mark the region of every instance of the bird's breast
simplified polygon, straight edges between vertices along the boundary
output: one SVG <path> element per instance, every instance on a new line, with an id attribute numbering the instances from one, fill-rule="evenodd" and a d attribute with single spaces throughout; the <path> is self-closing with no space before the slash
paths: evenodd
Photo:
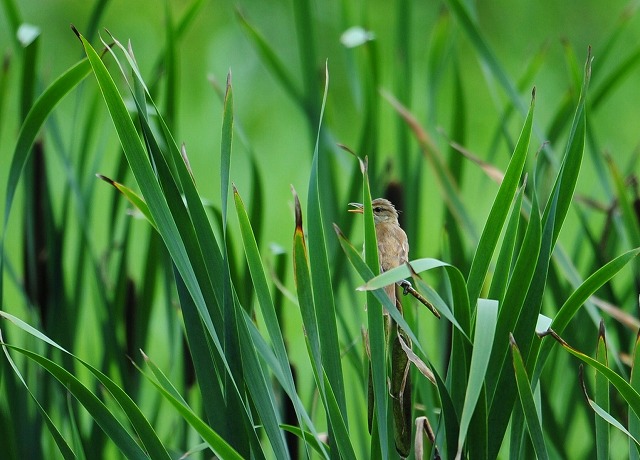
<path id="1" fill-rule="evenodd" d="M 380 267 L 382 271 L 386 271 L 396 267 L 405 263 L 408 259 L 409 246 L 407 237 L 404 231 L 398 225 L 391 223 L 379 223 L 376 227 L 376 235 L 378 244 L 378 248 Z"/>

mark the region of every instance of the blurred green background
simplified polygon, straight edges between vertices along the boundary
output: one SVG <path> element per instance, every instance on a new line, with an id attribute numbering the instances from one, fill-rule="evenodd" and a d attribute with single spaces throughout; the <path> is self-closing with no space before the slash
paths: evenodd
<path id="1" fill-rule="evenodd" d="M 460 141 L 468 151 L 504 170 L 525 117 L 533 85 L 536 89 L 536 107 L 531 152 L 542 148 L 565 100 L 577 101 L 582 76 L 581 72 L 590 45 L 593 57 L 592 97 L 607 86 L 605 77 L 622 67 L 608 94 L 588 112 L 590 146 L 613 157 L 621 171 L 637 171 L 634 162 L 640 148 L 640 16 L 637 1 L 527 2 L 523 1 L 465 2 L 491 51 L 512 82 L 524 81 L 516 114 L 506 119 L 503 112 L 512 99 L 479 58 L 479 51 L 442 2 L 405 2 L 407 17 L 403 17 L 395 3 L 384 1 L 311 1 L 313 28 L 297 27 L 296 2 L 278 1 L 205 1 L 178 44 L 176 58 L 177 92 L 171 102 L 161 90 L 156 100 L 160 107 L 175 103 L 171 129 L 178 144 L 183 142 L 202 198 L 220 208 L 219 158 L 223 106 L 214 86 L 223 87 L 228 71 L 232 74 L 235 122 L 248 141 L 235 132 L 230 176 L 247 202 L 256 185 L 251 174 L 251 157 L 256 159 L 262 182 L 261 251 L 269 266 L 276 259 L 274 247 L 283 248 L 290 265 L 293 222 L 292 184 L 305 204 L 318 120 L 304 111 L 261 58 L 242 25 L 243 16 L 265 39 L 292 76 L 299 91 L 306 86 L 305 61 L 312 58 L 317 80 L 317 98 L 321 99 L 324 65 L 328 66 L 329 90 L 323 127 L 332 134 L 330 141 L 343 143 L 355 149 L 367 144 L 361 138 L 368 110 L 365 93 L 374 61 L 378 88 L 402 99 L 443 153 L 448 151 L 448 140 Z M 92 115 L 96 126 L 84 153 L 79 151 L 88 100 L 82 96 L 94 92 L 82 87 L 64 100 L 53 116 L 59 139 L 48 129 L 44 135 L 50 196 L 59 223 L 64 219 L 65 241 L 81 239 L 83 213 L 76 202 L 63 209 L 69 187 L 86 188 L 97 181 L 88 209 L 92 256 L 104 261 L 105 279 L 116 278 L 118 268 L 106 262 L 121 247 L 109 238 L 114 191 L 93 176 L 99 172 L 136 189 L 132 175 L 117 176 L 119 146 L 111 121 L 100 98 Z M 35 76 L 36 95 L 84 55 L 70 24 L 87 35 L 95 5 L 88 1 L 16 1 L 22 21 L 40 29 Z M 145 79 L 154 80 L 157 61 L 165 59 L 167 10 L 176 22 L 194 2 L 108 1 L 96 31 L 108 44 L 111 40 L 106 30 L 123 43 L 130 41 Z M 0 9 L 0 51 L 7 57 L 6 88 L 0 101 L 0 185 L 3 195 L 21 118 L 20 109 L 22 66 L 9 25 L 7 0 Z M 401 153 L 402 122 L 390 104 L 379 94 L 379 131 L 370 151 L 358 151 L 359 156 L 371 155 L 373 193 L 380 196 L 388 182 L 402 178 L 403 157 L 415 161 L 423 156 L 412 136 Z M 412 257 L 445 257 L 444 202 L 435 175 L 426 162 L 418 179 L 414 208 L 401 210 L 420 222 L 419 232 L 409 233 Z M 81 247 L 69 244 L 64 255 L 66 291 L 73 291 L 76 284 L 84 285 L 78 322 L 89 325 L 81 333 L 74 353 L 88 360 L 102 351 L 92 304 L 98 296 L 94 273 L 73 271 Z M 3 309 L 33 321 L 19 282 L 23 267 L 22 226 L 23 190 L 20 186 L 6 233 L 5 252 L 11 270 L 5 269 Z M 466 163 L 460 196 L 479 234 L 498 188 L 479 168 Z M 360 191 L 350 197 L 347 192 L 357 164 L 351 156 L 337 149 L 332 153 L 336 193 L 344 207 L 329 212 L 340 224 L 353 217 L 346 213 L 347 202 L 360 200 Z M 147 347 L 156 351 L 155 357 L 160 366 L 171 370 L 179 345 L 169 343 L 167 316 L 155 309 Z M 581 246 L 586 244 L 579 218 L 571 211 L 559 239 L 571 254 L 583 278 L 590 273 L 591 255 L 581 257 Z M 586 152 L 575 193 L 607 207 L 609 193 L 598 179 L 598 168 Z M 346 47 L 340 40 L 344 32 L 357 25 L 374 35 L 374 47 Z M 138 283 L 145 275 L 145 245 L 132 245 L 127 257 L 131 275 Z M 450 131 L 456 105 L 463 105 L 465 117 L 463 140 Z M 584 211 L 596 235 L 603 231 L 606 215 L 593 207 Z M 547 149 L 559 160 L 569 137 L 566 127 Z M 138 219 L 131 225 L 132 239 L 148 237 L 149 224 Z M 304 372 L 309 367 L 304 347 L 292 347 L 291 356 Z M 434 49 L 435 28 L 448 26 L 446 49 Z M 79 177 L 70 172 L 85 154 L 92 160 Z M 112 59 L 105 60 L 121 89 L 125 87 Z M 285 273 L 285 288 L 294 291 L 291 268 Z M 291 337 L 300 337 L 301 328 L 295 315 Z M 578 439 L 583 425 L 577 424 L 567 436 Z M 229 218 L 230 232 L 237 232 L 237 219 Z M 424 343 L 438 361 L 435 343 Z M 96 50 L 104 47 L 95 35 L 91 41 Z M 595 346 L 596 328 L 587 323 Z M 241 261 L 239 238 L 233 248 Z M 313 56 L 300 44 L 312 44 Z M 619 33 L 613 48 L 607 40 Z M 84 85 L 96 86 L 92 75 Z M 0 215 L 4 215 L 5 199 L 1 199 Z M 573 111 L 564 114 L 570 126 Z M 126 210 L 118 208 L 118 223 Z M 158 431 L 171 434 L 170 425 Z M 504 118 L 506 136 L 500 136 Z M 352 239 L 360 245 L 359 232 Z"/>
<path id="2" fill-rule="evenodd" d="M 232 70 L 237 120 L 243 126 L 265 174 L 265 202 L 270 204 L 265 223 L 265 239 L 288 247 L 291 229 L 277 224 L 291 219 L 290 183 L 304 196 L 314 139 L 303 114 L 261 62 L 238 21 L 238 10 L 261 32 L 301 85 L 298 34 L 313 32 L 309 39 L 316 43 L 318 74 L 328 60 L 330 80 L 326 122 L 339 142 L 355 147 L 362 121 L 362 97 L 352 84 L 360 49 L 346 49 L 340 42 L 340 35 L 351 26 L 362 26 L 375 34 L 379 52 L 380 87 L 396 94 L 401 70 L 396 33 L 397 9 L 387 1 L 312 2 L 319 27 L 311 31 L 296 31 L 292 2 L 278 1 L 207 1 L 179 46 L 177 111 L 174 135 L 179 142 L 184 142 L 203 197 L 218 200 L 219 176 L 211 171 L 220 141 L 221 102 L 212 89 L 209 76 L 224 84 L 227 71 Z M 509 76 L 517 81 L 534 55 L 544 49 L 543 61 L 532 81 L 537 88 L 536 123 L 540 128 L 533 142 L 540 145 L 547 139 L 541 136 L 570 84 L 563 47 L 572 47 L 582 66 L 589 44 L 594 48 L 593 81 L 620 63 L 640 41 L 640 18 L 635 13 L 605 63 L 599 63 L 606 37 L 615 29 L 621 16 L 633 10 L 635 2 L 522 2 L 478 2 L 473 5 L 480 28 Z M 446 139 L 437 133 L 437 128 L 449 129 L 454 75 L 450 61 L 442 62 L 435 95 L 426 93 L 433 75 L 426 75 L 432 30 L 445 7 L 437 2 L 410 2 L 410 98 L 408 105 L 441 146 L 446 146 Z M 505 98 L 502 89 L 482 68 L 464 32 L 454 28 L 456 52 L 464 91 L 471 103 L 465 104 L 468 118 L 465 147 L 484 159 L 490 159 L 503 169 L 511 151 L 502 141 L 496 151 L 489 151 Z M 38 74 L 41 88 L 81 57 L 81 47 L 68 26 L 72 23 L 84 34 L 94 6 L 91 2 L 21 0 L 18 4 L 24 20 L 42 30 Z M 152 1 L 116 1 L 108 2 L 99 30 L 102 37 L 109 42 L 105 28 L 121 41 L 131 40 L 141 70 L 150 72 L 165 42 L 163 4 Z M 640 105 L 640 68 L 635 66 L 591 117 L 599 145 L 623 165 L 639 145 L 637 109 Z M 0 152 L 0 174 L 4 184 L 19 119 L 16 93 L 9 92 L 4 105 Z M 395 132 L 397 117 L 389 105 L 383 102 L 379 155 L 384 158 L 397 158 Z M 474 178 L 464 185 L 465 201 L 481 223 L 490 201 L 477 198 L 488 182 L 477 169 L 469 172 Z M 421 212 L 429 219 L 439 220 L 441 204 L 428 169 L 424 171 Z M 241 190 L 250 187 L 242 144 L 236 142 L 231 176 Z M 584 163 L 577 190 L 598 200 L 603 194 L 594 185 L 591 162 Z M 11 39 L 4 14 L 0 18 L 0 49 L 11 55 Z M 113 146 L 113 131 L 105 119 L 105 132 L 99 143 Z M 437 252 L 437 238 L 425 239 L 424 255 Z M 169 5 L 178 18 L 189 2 L 172 1 Z M 16 88 L 19 62 L 13 63 L 8 86 Z M 73 118 L 73 104 L 67 103 L 60 118 Z M 523 120 L 523 114 L 512 119 L 512 138 Z M 109 154 L 95 172 L 110 172 Z M 100 189 L 96 197 L 96 204 L 111 190 Z M 531 84 L 521 94 L 526 106 Z M 345 156 L 343 166 L 352 169 L 354 163 Z M 565 138 L 552 147 L 561 153 Z M 55 162 L 51 162 L 52 176 L 56 177 Z"/>

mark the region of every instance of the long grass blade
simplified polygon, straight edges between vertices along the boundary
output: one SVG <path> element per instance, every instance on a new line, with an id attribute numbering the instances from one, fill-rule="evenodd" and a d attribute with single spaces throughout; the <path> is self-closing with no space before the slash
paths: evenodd
<path id="1" fill-rule="evenodd" d="M 52 83 L 37 99 L 29 111 L 21 126 L 12 157 L 6 189 L 3 230 L 2 243 L 0 247 L 0 273 L 2 273 L 4 256 L 3 256 L 7 227 L 14 196 L 16 192 L 19 179 L 30 155 L 33 144 L 43 124 L 49 115 L 62 99 L 82 81 L 88 76 L 91 70 L 91 66 L 88 60 L 84 59 L 69 69 Z M 2 278 L 0 275 L 0 299 L 3 299 Z"/>
<path id="2" fill-rule="evenodd" d="M 577 350 L 571 346 L 558 335 L 553 329 L 549 329 L 545 335 L 546 340 L 549 340 L 549 335 L 562 346 L 562 348 L 586 364 L 592 367 L 601 374 L 616 388 L 619 393 L 629 405 L 629 407 L 637 416 L 640 415 L 640 395 L 626 380 L 609 368 L 595 359 Z"/>
<path id="3" fill-rule="evenodd" d="M 308 200 L 308 210 L 309 220 L 308 227 L 309 259 L 314 301 L 316 308 L 316 317 L 320 339 L 322 363 L 342 414 L 346 414 L 346 400 L 342 368 L 339 350 L 338 334 L 336 320 L 336 311 L 331 280 L 324 227 L 323 211 L 321 207 L 320 180 L 320 162 L 328 160 L 321 157 L 319 148 L 323 115 L 328 91 L 329 77 L 328 68 L 325 68 L 325 80 L 324 97 L 321 109 L 309 183 Z M 316 307 L 322 305 L 322 312 Z"/>
<path id="4" fill-rule="evenodd" d="M 640 335 L 637 334 L 633 349 L 633 360 L 631 372 L 630 383 L 631 387 L 639 393 L 640 393 Z M 637 439 L 640 439 L 640 417 L 631 410 L 628 410 L 628 428 L 631 436 Z M 640 458 L 640 451 L 637 446 L 630 442 L 629 445 L 629 460 L 636 460 Z"/>
<path id="5" fill-rule="evenodd" d="M 503 88 L 514 106 L 524 115 L 527 111 L 519 96 L 517 89 L 500 64 L 493 51 L 478 29 L 471 16 L 466 6 L 459 0 L 449 0 L 447 3 L 456 17 L 460 22 L 462 28 L 467 35 L 471 43 L 476 49 L 479 56 L 491 71 Z"/>
<path id="6" fill-rule="evenodd" d="M 111 77 L 91 46 L 83 37 L 79 35 L 84 47 L 103 94 L 126 156 L 151 212 L 169 251 L 172 255 L 181 273 L 190 292 L 196 300 L 196 304 L 203 307 L 206 312 L 205 302 L 200 289 L 195 281 L 196 277 L 186 255 L 186 251 L 175 222 L 172 217 L 154 174 L 143 146 L 136 132 L 134 125 Z"/>
<path id="7" fill-rule="evenodd" d="M 13 38 L 15 47 L 18 48 L 19 47 L 18 34 L 18 30 L 23 21 L 17 6 L 15 0 L 2 0 L 4 12 L 6 15 L 7 21 L 9 24 L 9 35 Z"/>
<path id="8" fill-rule="evenodd" d="M 187 209 L 194 228 L 198 231 L 193 232 L 192 226 L 186 224 L 189 220 L 182 211 L 182 195 L 169 210 L 173 213 L 182 212 L 175 220 L 179 223 L 178 228 L 185 236 L 184 241 L 193 248 L 197 242 L 201 248 L 202 256 L 206 256 L 203 261 L 198 250 L 192 249 L 191 255 L 193 264 L 197 266 L 196 274 L 200 279 L 205 298 L 221 312 L 220 305 L 224 294 L 222 283 L 211 281 L 221 279 L 225 274 L 223 258 L 191 174 L 165 122 L 147 89 L 141 76 L 132 51 L 124 48 L 118 41 L 114 39 L 115 43 L 123 52 L 133 71 L 136 78 L 135 87 L 132 91 L 139 113 L 146 114 L 147 105 L 143 94 L 147 95 L 162 129 L 161 132 L 166 151 L 159 148 L 160 143 L 155 139 L 148 120 L 148 116 L 144 116 L 140 119 L 142 126 L 146 133 L 151 152 L 160 163 L 160 168 L 167 164 L 167 169 L 178 174 L 174 177 L 169 177 L 165 174 L 159 174 L 159 178 L 165 181 L 165 187 L 172 189 L 181 189 L 186 199 Z M 226 129 L 222 132 L 227 136 L 231 135 L 230 131 Z M 230 117 L 232 110 L 228 108 L 226 116 Z M 209 278 L 208 284 L 204 278 L 207 274 Z M 230 147 L 230 140 L 223 142 Z M 213 297 L 210 291 L 213 284 Z M 178 196 L 171 196 L 175 201 Z M 205 268 L 201 268 L 204 263 Z M 211 300 L 215 296 L 215 301 Z"/>
<path id="9" fill-rule="evenodd" d="M 578 311 L 584 304 L 590 296 L 594 294 L 597 290 L 612 278 L 631 261 L 640 254 L 640 247 L 626 252 L 611 261 L 599 269 L 585 280 L 572 294 L 566 301 L 555 316 L 550 327 L 559 334 L 561 334 Z M 536 371 L 534 374 L 534 379 L 540 375 L 554 342 L 552 341 L 544 341 L 541 346 L 536 363 Z"/>
<path id="10" fill-rule="evenodd" d="M 387 378 L 387 352 L 386 347 L 387 339 L 384 328 L 383 307 L 372 293 L 367 292 L 367 311 L 369 346 L 370 354 L 371 382 L 373 387 L 374 403 L 377 425 L 379 446 L 372 446 L 372 450 L 379 447 L 382 458 L 388 458 L 389 456 L 387 417 L 388 401 Z M 364 220 L 364 249 L 365 261 L 370 270 L 376 275 L 380 270 L 378 250 L 367 168 L 367 160 L 359 162 L 363 176 L 363 184 L 362 193 Z"/>
<path id="11" fill-rule="evenodd" d="M 541 218 L 538 206 L 537 194 L 534 189 L 529 219 L 516 261 L 499 312 L 494 351 L 491 358 L 487 375 L 487 384 L 488 392 L 491 403 L 490 413 L 503 414 L 509 411 L 507 399 L 503 397 L 496 398 L 495 396 L 500 380 L 512 374 L 508 368 L 509 364 L 507 360 L 509 344 L 509 335 L 514 329 L 525 303 L 526 296 L 532 282 L 536 266 L 531 259 L 531 254 L 539 254 L 541 245 Z M 500 387 L 505 390 L 504 384 Z"/>
<path id="12" fill-rule="evenodd" d="M 538 459 L 547 459 L 549 458 L 543 434 L 540 420 L 536 408 L 532 391 L 526 371 L 523 359 L 512 335 L 511 334 L 510 340 L 513 362 L 520 402 L 524 413 L 528 430 Z"/>
<path id="13" fill-rule="evenodd" d="M 295 204 L 295 226 L 293 248 L 294 277 L 298 299 L 305 335 L 305 339 L 315 381 L 321 395 L 327 394 L 324 388 L 325 380 L 322 376 L 322 361 L 320 335 L 316 318 L 317 314 L 314 299 L 309 265 L 309 261 L 303 228 L 302 212 L 299 199 L 294 189 L 292 188 Z M 329 419 L 337 419 L 331 422 L 332 425 L 341 424 L 339 420 L 342 416 L 339 411 L 334 411 L 326 396 L 322 398 Z"/>
<path id="14" fill-rule="evenodd" d="M 603 423 L 608 428 L 610 425 L 616 428 L 628 437 L 632 448 L 637 452 L 638 445 L 640 447 L 640 442 L 617 420 L 607 411 L 600 407 L 597 403 L 587 396 L 587 401 L 589 405 L 595 413 L 598 421 Z M 598 457 L 601 458 L 609 458 L 609 454 L 606 450 L 606 457 Z M 605 455 L 605 451 L 603 450 L 601 455 Z M 598 447 L 598 452 L 600 452 L 600 447 Z"/>
<path id="15" fill-rule="evenodd" d="M 52 420 L 29 387 L 9 353 L 7 348 L 4 344 L 4 339 L 0 330 L 0 341 L 3 345 L 3 350 L 10 365 L 18 378 L 24 386 L 26 390 L 34 401 L 44 420 L 62 456 L 67 460 L 76 459 L 76 455 L 73 451 Z"/>
<path id="16" fill-rule="evenodd" d="M 609 420 L 600 416 L 595 419 L 596 429 L 596 439 L 597 455 L 598 459 L 605 459 L 609 458 L 610 451 L 610 443 Z M 599 408 L 605 412 L 609 411 L 610 404 L 609 395 L 609 382 L 600 374 L 596 372 L 595 381 L 596 392 L 595 395 L 595 403 Z M 599 362 L 608 367 L 607 345 L 605 335 L 604 321 L 601 321 L 596 352 L 596 358 Z"/>
<path id="17" fill-rule="evenodd" d="M 325 372 L 324 379 L 324 385 L 326 396 L 326 403 L 328 407 L 328 412 L 333 416 L 332 425 L 336 438 L 336 442 L 341 458 L 352 460 L 357 458 L 352 446 L 348 430 L 346 425 L 342 416 L 336 417 L 335 415 L 340 413 L 340 408 L 329 379 Z"/>
<path id="18" fill-rule="evenodd" d="M 151 214 L 147 205 L 143 199 L 132 190 L 126 186 L 115 181 L 103 175 L 97 174 L 97 177 L 110 184 L 124 196 L 125 196 L 134 207 L 139 210 L 151 225 L 154 229 L 158 230 L 152 215 Z"/>
<path id="19" fill-rule="evenodd" d="M 225 395 L 223 386 L 219 384 L 222 378 L 218 373 L 222 366 L 213 351 L 208 337 L 208 333 L 199 315 L 196 307 L 179 273 L 175 270 L 174 276 L 184 319 L 185 333 L 203 401 L 205 401 L 204 408 L 208 423 L 212 430 L 217 433 L 224 439 L 233 439 L 229 431 L 230 427 L 225 414 L 229 412 L 228 408 L 235 395 L 229 392 Z M 173 397 L 187 405 L 178 392 L 172 392 Z M 240 454 L 249 455 L 248 445 L 245 450 L 238 448 Z M 151 360 L 146 362 L 154 372 L 156 367 Z M 169 391 L 172 391 L 173 386 L 168 383 L 163 387 Z M 255 431 L 248 434 L 257 438 Z M 161 377 L 156 376 L 158 381 L 162 383 Z"/>
<path id="20" fill-rule="evenodd" d="M 507 219 L 508 213 L 522 175 L 527 156 L 533 120 L 533 114 L 535 103 L 535 90 L 533 91 L 531 103 L 521 134 L 506 171 L 505 175 L 495 199 L 488 217 L 474 256 L 467 283 L 469 298 L 472 303 L 479 297 L 485 277 L 503 227 Z"/>
<path id="21" fill-rule="evenodd" d="M 282 377 L 282 384 L 293 403 L 298 420 L 302 423 L 303 417 L 317 438 L 317 434 L 298 398 L 289 359 L 271 295 L 267 283 L 267 278 L 264 271 L 258 248 L 245 207 L 235 185 L 233 188 L 235 204 L 240 226 L 247 261 L 256 292 L 256 296 L 261 307 L 262 314 L 274 349 L 278 364 L 276 368 Z"/>
<path id="22" fill-rule="evenodd" d="M 609 169 L 615 188 L 615 197 L 617 205 L 621 212 L 626 235 L 632 247 L 640 247 L 640 224 L 637 217 L 636 211 L 629 199 L 625 184 L 625 181 L 620 172 L 612 157 L 607 156 L 607 162 Z"/>
<path id="23" fill-rule="evenodd" d="M 551 218 L 555 221 L 552 243 L 555 244 L 570 205 L 573 199 L 573 194 L 582 162 L 584 151 L 586 131 L 586 100 L 591 74 L 591 65 L 592 59 L 590 47 L 588 53 L 584 69 L 583 82 L 578 103 L 573 120 L 564 157 L 552 191 L 552 197 L 558 190 L 558 200 L 554 214 Z M 546 206 L 543 221 L 549 220 L 551 206 Z"/>
<path id="24" fill-rule="evenodd" d="M 329 446 L 315 438 L 311 432 L 305 432 L 298 426 L 283 424 L 281 428 L 295 435 L 300 439 L 309 444 L 311 448 L 324 457 L 326 457 L 329 449 Z"/>
<path id="25" fill-rule="evenodd" d="M 493 343 L 497 319 L 498 307 L 498 302 L 493 300 L 483 299 L 478 299 L 478 305 L 476 327 L 474 337 L 474 343 L 465 398 L 460 420 L 460 431 L 458 436 L 456 460 L 462 457 L 463 449 L 472 416 L 478 402 L 484 382 Z"/>
<path id="26" fill-rule="evenodd" d="M 298 300 L 309 351 L 311 362 L 317 377 L 319 386 L 324 385 L 324 380 L 319 379 L 322 362 L 320 347 L 320 337 L 316 320 L 316 313 L 311 282 L 311 277 L 309 269 L 309 261 L 303 227 L 302 212 L 299 199 L 294 189 L 291 189 L 294 195 L 295 207 L 295 226 L 293 248 L 293 253 L 294 275 Z"/>
<path id="27" fill-rule="evenodd" d="M 269 43 L 256 28 L 252 26 L 248 20 L 239 12 L 236 13 L 241 25 L 245 30 L 249 38 L 253 43 L 265 64 L 280 81 L 282 88 L 288 91 L 293 100 L 304 107 L 304 99 L 303 94 L 287 69 L 287 67 L 277 55 Z"/>
<path id="28" fill-rule="evenodd" d="M 237 314 L 243 316 L 237 318 L 239 338 L 244 376 L 257 412 L 272 447 L 277 458 L 287 459 L 291 457 L 286 445 L 283 432 L 280 428 L 281 423 L 280 416 L 276 406 L 276 400 L 273 389 L 261 364 L 247 324 L 251 320 L 237 304 L 235 310 Z"/>
<path id="29" fill-rule="evenodd" d="M 93 366 L 69 352 L 43 333 L 34 328 L 18 318 L 8 313 L 0 311 L 0 316 L 10 321 L 18 327 L 37 338 L 69 355 L 79 362 L 92 373 L 97 380 L 111 393 L 131 422 L 133 427 L 136 431 L 149 454 L 154 458 L 160 459 L 169 457 L 167 452 L 149 423 L 138 407 L 125 391 L 110 378 L 105 374 Z"/>
<path id="30" fill-rule="evenodd" d="M 501 245 L 489 291 L 488 298 L 496 299 L 502 301 L 506 291 L 511 275 L 511 270 L 513 269 L 514 255 L 521 211 L 522 209 L 522 202 L 526 183 L 518 189 L 511 208 L 511 213 L 508 219 L 503 241 Z"/>
<path id="31" fill-rule="evenodd" d="M 515 319 L 515 323 L 512 328 L 507 330 L 517 339 L 523 357 L 528 355 L 532 346 L 537 346 L 538 342 L 534 342 L 536 325 L 539 318 L 543 295 L 546 286 L 553 245 L 554 219 L 548 219 L 543 223 L 539 248 L 530 279 L 527 284 L 523 299 L 517 316 L 508 319 L 509 322 Z M 517 394 L 517 390 L 514 373 L 506 371 L 505 363 L 498 378 L 494 398 L 497 403 L 493 405 L 490 411 L 490 416 L 492 427 L 495 433 L 505 433 L 510 416 L 513 420 L 511 438 L 520 439 L 524 434 L 524 424 L 522 411 L 513 408 Z M 502 442 L 502 436 L 497 436 L 490 438 L 489 451 L 490 458 L 496 455 Z M 559 192 L 557 188 L 549 201 L 550 215 L 555 215 Z M 533 265 L 530 255 L 523 253 L 527 264 Z M 517 450 L 512 452 L 517 455 Z"/>
<path id="32" fill-rule="evenodd" d="M 161 394 L 199 434 L 216 455 L 220 458 L 236 460 L 244 458 L 236 452 L 227 442 L 214 431 L 201 419 L 192 410 L 184 401 L 181 397 L 176 397 L 177 391 L 166 378 L 164 380 L 165 386 L 158 382 L 141 370 L 143 374 L 147 379 Z M 145 354 L 145 360 L 149 363 L 151 361 Z M 167 389 L 166 384 L 171 389 Z"/>
<path id="33" fill-rule="evenodd" d="M 7 344 L 5 346 L 22 354 L 39 365 L 54 377 L 70 391 L 73 395 L 87 410 L 98 424 L 121 451 L 125 455 L 129 458 L 134 459 L 147 459 L 147 455 L 134 438 L 122 425 L 105 404 L 99 399 L 83 384 L 74 376 L 56 363 L 38 354 L 22 348 Z"/>

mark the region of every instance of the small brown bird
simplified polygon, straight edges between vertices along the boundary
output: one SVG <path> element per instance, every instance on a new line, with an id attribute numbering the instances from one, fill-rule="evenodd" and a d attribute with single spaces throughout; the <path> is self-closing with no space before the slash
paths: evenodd
<path id="1" fill-rule="evenodd" d="M 399 225 L 398 218 L 398 212 L 390 201 L 383 198 L 377 198 L 372 201 L 372 206 L 374 218 L 378 249 L 378 255 L 380 266 L 380 271 L 384 272 L 404 264 L 408 261 L 408 256 L 409 248 L 408 239 L 405 233 Z M 396 294 L 395 285 L 385 286 L 385 291 L 395 306 L 396 303 Z M 355 208 L 348 211 L 358 213 L 363 213 L 363 205 L 359 203 L 348 203 Z"/>

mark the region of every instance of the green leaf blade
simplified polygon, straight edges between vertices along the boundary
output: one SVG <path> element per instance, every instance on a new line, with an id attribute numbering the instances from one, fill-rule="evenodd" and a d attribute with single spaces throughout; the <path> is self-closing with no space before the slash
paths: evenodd
<path id="1" fill-rule="evenodd" d="M 479 297 L 485 277 L 503 227 L 507 219 L 508 213 L 517 190 L 523 171 L 527 156 L 533 121 L 533 113 L 535 105 L 535 91 L 534 91 L 530 107 L 517 144 L 508 166 L 502 183 L 497 194 L 488 217 L 474 256 L 467 283 L 470 301 L 473 302 Z"/>
<path id="2" fill-rule="evenodd" d="M 478 312 L 474 337 L 473 353 L 471 357 L 471 361 L 467 386 L 462 413 L 460 419 L 460 430 L 458 438 L 458 449 L 457 458 L 460 458 L 466 438 L 472 416 L 484 385 L 485 376 L 489 361 L 496 327 L 498 308 L 498 302 L 493 300 L 483 299 L 479 299 L 478 304 Z"/>
<path id="3" fill-rule="evenodd" d="M 533 395 L 522 357 L 513 337 L 514 336 L 510 336 L 513 362 L 520 402 L 524 413 L 527 426 L 536 454 L 538 459 L 548 459 L 549 457 L 543 435 L 541 423 L 538 416 Z"/>

